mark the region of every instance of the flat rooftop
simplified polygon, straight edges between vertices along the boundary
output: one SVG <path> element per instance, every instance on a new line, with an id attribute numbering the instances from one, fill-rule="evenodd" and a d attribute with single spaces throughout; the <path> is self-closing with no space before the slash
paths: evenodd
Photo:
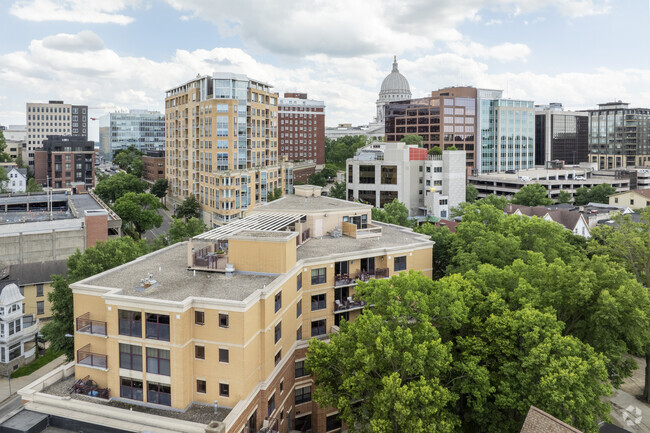
<path id="1" fill-rule="evenodd" d="M 179 302 L 189 297 L 198 297 L 238 301 L 242 301 L 256 291 L 271 283 L 279 275 L 260 274 L 241 272 L 236 272 L 230 277 L 222 273 L 194 271 L 187 269 L 187 242 L 182 242 L 141 257 L 134 261 L 108 271 L 102 274 L 83 280 L 84 284 L 110 288 L 122 289 L 122 296 L 158 299 Z M 135 288 L 140 285 L 140 280 L 147 277 L 150 272 L 158 284 L 144 291 L 139 291 Z M 201 243 L 195 241 L 194 248 L 201 248 Z"/>
<path id="2" fill-rule="evenodd" d="M 263 212 L 267 211 L 280 212 L 294 212 L 298 211 L 302 213 L 330 211 L 347 210 L 345 209 L 356 210 L 368 210 L 372 206 L 324 196 L 314 197 L 307 197 L 295 195 L 287 195 L 279 199 L 260 206 L 256 206 L 252 212 Z"/>
<path id="3" fill-rule="evenodd" d="M 324 236 L 320 238 L 311 238 L 297 249 L 297 260 L 301 260 L 340 254 L 352 254 L 377 249 L 396 248 L 410 246 L 418 243 L 425 244 L 431 242 L 429 236 L 419 234 L 404 228 L 388 224 L 374 222 L 371 224 L 382 227 L 382 236 L 355 239 L 347 236 L 336 238 L 329 236 Z"/>

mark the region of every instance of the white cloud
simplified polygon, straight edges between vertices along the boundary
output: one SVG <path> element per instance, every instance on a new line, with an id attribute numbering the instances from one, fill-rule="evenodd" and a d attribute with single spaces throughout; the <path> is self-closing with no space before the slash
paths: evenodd
<path id="1" fill-rule="evenodd" d="M 505 43 L 491 47 L 487 47 L 479 43 L 471 41 L 454 41 L 447 44 L 451 51 L 464 57 L 486 59 L 494 59 L 501 62 L 518 61 L 526 61 L 527 58 L 531 51 L 527 45 L 519 43 Z"/>
<path id="2" fill-rule="evenodd" d="M 131 23 L 134 19 L 129 16 L 117 13 L 139 4 L 141 0 L 18 0 L 10 7 L 9 12 L 13 15 L 23 20 L 40 22 L 47 21 L 61 21 L 87 23 L 111 23 L 123 25 Z"/>
<path id="3" fill-rule="evenodd" d="M 102 40 L 93 32 L 86 30 L 74 35 L 70 34 L 59 34 L 52 36 L 45 37 L 42 42 L 43 47 L 54 50 L 68 52 L 79 52 L 98 51 L 105 48 Z"/>

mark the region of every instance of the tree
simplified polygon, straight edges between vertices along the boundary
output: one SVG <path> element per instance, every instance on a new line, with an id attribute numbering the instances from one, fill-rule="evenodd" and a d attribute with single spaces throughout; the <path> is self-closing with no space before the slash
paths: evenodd
<path id="1" fill-rule="evenodd" d="M 58 352 L 62 352 L 66 355 L 66 359 L 70 361 L 74 359 L 74 339 L 65 335 L 74 335 L 74 322 L 73 299 L 72 291 L 69 285 L 72 281 L 60 275 L 52 275 L 52 285 L 53 289 L 47 296 L 51 306 L 51 319 L 43 325 L 41 332 L 45 340 L 50 343 L 49 349 Z"/>
<path id="2" fill-rule="evenodd" d="M 326 164 L 331 165 L 338 170 L 344 170 L 345 168 L 346 160 L 353 157 L 358 149 L 359 149 L 367 145 L 367 139 L 363 136 L 346 136 L 333 140 L 326 137 L 325 144 L 325 158 Z"/>
<path id="3" fill-rule="evenodd" d="M 143 175 L 144 165 L 142 161 L 142 157 L 144 153 L 138 150 L 134 146 L 130 146 L 129 148 L 116 151 L 113 158 L 113 163 L 117 165 L 128 174 L 131 174 L 139 178 Z"/>
<path id="4" fill-rule="evenodd" d="M 445 149 L 448 151 L 457 151 L 458 149 L 454 146 L 453 145 L 448 147 Z"/>
<path id="5" fill-rule="evenodd" d="M 30 178 L 27 183 L 25 192 L 31 193 L 34 192 L 39 192 L 43 190 L 41 185 L 37 183 L 35 179 L 34 178 Z"/>
<path id="6" fill-rule="evenodd" d="M 405 205 L 396 199 L 394 199 L 391 203 L 385 204 L 384 209 L 372 208 L 372 219 L 376 221 L 384 222 L 408 227 L 412 227 L 413 223 L 408 218 L 408 210 Z"/>
<path id="7" fill-rule="evenodd" d="M 347 187 L 346 182 L 335 182 L 333 186 L 330 188 L 329 192 L 329 196 L 335 198 L 339 199 L 346 200 L 347 191 Z"/>
<path id="8" fill-rule="evenodd" d="M 583 187 L 578 188 L 574 196 L 575 201 L 575 205 L 582 206 L 591 202 L 608 204 L 610 202 L 608 197 L 616 192 L 615 188 L 608 184 L 604 183 L 595 186 L 591 188 Z"/>
<path id="9" fill-rule="evenodd" d="M 451 217 L 459 217 L 464 215 L 467 209 L 474 205 L 489 205 L 494 207 L 502 211 L 504 210 L 508 203 L 507 197 L 491 194 L 484 198 L 476 200 L 473 204 L 468 202 L 464 202 L 460 203 L 458 207 L 452 207 L 450 210 Z"/>
<path id="10" fill-rule="evenodd" d="M 4 167 L 0 167 L 0 192 L 5 192 L 6 190 L 7 184 L 9 180 L 7 173 Z"/>
<path id="11" fill-rule="evenodd" d="M 0 162 L 11 162 L 12 160 L 11 156 L 7 153 L 5 152 L 6 148 L 6 142 L 3 131 L 0 130 Z"/>
<path id="12" fill-rule="evenodd" d="M 174 218 L 173 222 L 172 222 L 168 231 L 169 243 L 172 244 L 183 241 L 186 238 L 191 238 L 200 234 L 206 230 L 205 224 L 200 220 L 196 218 L 191 218 L 185 222 L 179 218 Z"/>
<path id="13" fill-rule="evenodd" d="M 321 173 L 325 178 L 327 180 L 336 178 L 337 172 L 336 168 L 334 167 L 330 164 L 331 165 L 326 165 L 321 171 Z"/>
<path id="14" fill-rule="evenodd" d="M 157 179 L 152 186 L 150 190 L 151 193 L 160 199 L 164 198 L 166 196 L 169 184 L 167 179 L 163 178 L 159 179 Z"/>
<path id="15" fill-rule="evenodd" d="M 100 181 L 95 187 L 94 192 L 106 203 L 110 205 L 123 195 L 129 192 L 133 192 L 137 194 L 142 193 L 147 190 L 148 184 L 142 181 L 137 177 L 131 174 L 121 172 Z"/>
<path id="16" fill-rule="evenodd" d="M 194 195 L 190 195 L 176 208 L 175 215 L 178 218 L 183 218 L 187 220 L 191 218 L 200 218 L 200 205 L 198 201 Z"/>
<path id="17" fill-rule="evenodd" d="M 571 194 L 564 190 L 561 190 L 558 195 L 557 198 L 556 202 L 559 204 L 566 204 L 571 203 L 572 199 Z"/>
<path id="18" fill-rule="evenodd" d="M 547 206 L 552 204 L 555 202 L 548 197 L 548 193 L 545 187 L 540 184 L 529 184 L 520 189 L 514 196 L 512 203 L 515 204 L 527 206 Z"/>
<path id="19" fill-rule="evenodd" d="M 433 273 L 432 278 L 439 279 L 446 275 L 446 269 L 450 264 L 453 256 L 452 251 L 452 243 L 454 234 L 450 232 L 449 227 L 438 227 L 430 222 L 414 228 L 414 231 L 430 236 L 431 240 L 435 242 L 432 250 L 433 258 Z"/>
<path id="20" fill-rule="evenodd" d="M 412 134 L 408 134 L 403 137 L 400 141 L 401 141 L 408 145 L 416 145 L 419 147 L 423 146 L 422 145 L 423 137 L 418 135 Z"/>
<path id="21" fill-rule="evenodd" d="M 130 231 L 132 235 L 136 235 L 140 236 L 147 230 L 158 227 L 162 224 L 162 217 L 156 210 L 162 206 L 160 202 L 154 195 L 147 193 L 139 193 L 129 192 L 116 200 L 113 209 L 122 220 L 124 230 Z"/>
<path id="22" fill-rule="evenodd" d="M 269 192 L 268 196 L 267 194 L 267 202 L 269 202 L 273 201 L 282 197 L 282 189 L 280 188 L 275 188 L 273 191 Z"/>
<path id="23" fill-rule="evenodd" d="M 442 155 L 442 149 L 438 146 L 434 146 L 428 151 L 428 155 L 438 155 L 438 156 Z"/>
<path id="24" fill-rule="evenodd" d="M 315 185 L 323 187 L 327 185 L 327 180 L 323 174 L 322 172 L 318 172 L 311 175 L 308 180 L 308 184 L 313 185 Z"/>
<path id="25" fill-rule="evenodd" d="M 466 187 L 466 202 L 470 203 L 474 203 L 478 198 L 478 193 L 479 195 L 477 188 L 472 184 L 468 184 Z"/>
<path id="26" fill-rule="evenodd" d="M 453 275 L 434 281 L 421 273 L 412 272 L 357 285 L 357 296 L 373 306 L 351 323 L 342 322 L 339 332 L 331 335 L 329 344 L 313 339 L 305 363 L 315 378 L 314 400 L 324 406 L 330 405 L 337 408 L 343 420 L 362 432 L 425 431 L 464 431 L 498 433 L 518 432 L 530 406 L 534 405 L 580 429 L 590 432 L 598 432 L 598 419 L 608 419 L 609 405 L 601 399 L 610 393 L 604 356 L 575 337 L 561 334 L 565 326 L 552 313 L 525 305 L 510 309 L 499 293 L 488 293 L 460 275 Z"/>
<path id="27" fill-rule="evenodd" d="M 82 252 L 78 249 L 67 261 L 68 272 L 66 277 L 59 275 L 52 275 L 54 290 L 48 294 L 48 300 L 51 304 L 52 315 L 51 320 L 44 324 L 41 331 L 44 337 L 50 344 L 50 348 L 55 351 L 63 351 L 69 361 L 74 359 L 74 339 L 65 335 L 72 335 L 74 331 L 73 295 L 69 284 L 78 281 L 133 260 L 149 251 L 145 241 L 135 241 L 129 237 L 124 237 L 98 243 Z"/>

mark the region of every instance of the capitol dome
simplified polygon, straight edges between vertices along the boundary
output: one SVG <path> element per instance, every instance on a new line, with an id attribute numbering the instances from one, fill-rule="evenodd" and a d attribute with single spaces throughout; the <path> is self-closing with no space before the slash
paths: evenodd
<path id="1" fill-rule="evenodd" d="M 382 82 L 378 100 L 377 101 L 377 114 L 376 121 L 379 123 L 384 123 L 384 107 L 388 102 L 407 100 L 411 99 L 410 87 L 406 78 L 399 72 L 396 57 L 394 59 L 392 70 Z"/>

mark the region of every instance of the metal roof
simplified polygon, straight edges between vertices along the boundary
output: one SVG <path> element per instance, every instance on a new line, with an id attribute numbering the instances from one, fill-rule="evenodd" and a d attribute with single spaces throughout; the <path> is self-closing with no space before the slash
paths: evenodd
<path id="1" fill-rule="evenodd" d="M 260 212 L 258 213 L 253 213 L 242 219 L 237 220 L 225 225 L 195 236 L 194 239 L 201 240 L 221 240 L 245 230 L 268 231 L 279 231 L 306 216 L 306 214 L 292 213 Z"/>

